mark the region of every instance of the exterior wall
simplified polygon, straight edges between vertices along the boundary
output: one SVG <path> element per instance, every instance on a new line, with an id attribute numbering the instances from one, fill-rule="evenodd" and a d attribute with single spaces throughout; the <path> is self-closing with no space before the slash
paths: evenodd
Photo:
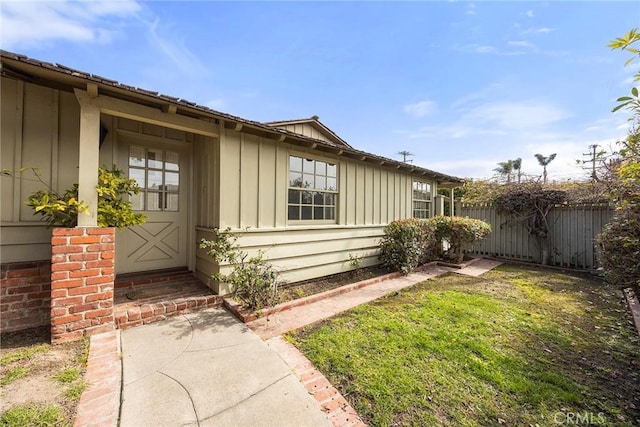
<path id="1" fill-rule="evenodd" d="M 287 271 L 293 281 L 346 270 L 349 255 L 364 257 L 365 263 L 374 263 L 377 241 L 382 234 L 382 228 L 391 221 L 412 216 L 412 176 L 396 169 L 316 151 L 220 127 L 220 138 L 206 138 L 182 133 L 159 127 L 102 115 L 101 122 L 109 132 L 100 151 L 100 164 L 124 166 L 120 139 L 134 133 L 154 141 L 169 139 L 192 145 L 193 172 L 190 178 L 189 236 L 188 263 L 205 279 L 213 268 L 207 259 L 194 251 L 199 239 L 215 227 L 249 230 L 256 235 L 242 245 L 249 251 L 281 245 L 279 250 L 270 249 L 266 255 Z M 74 94 L 3 77 L 0 96 L 2 117 L 1 152 L 2 168 L 13 171 L 23 168 L 38 168 L 45 183 L 62 192 L 78 181 L 79 105 Z M 51 234 L 24 203 L 30 194 L 46 186 L 33 178 L 32 172 L 26 171 L 21 174 L 1 177 L 0 232 L 1 263 L 35 261 L 51 258 Z M 289 223 L 286 219 L 289 154 L 335 162 L 339 165 L 339 193 L 336 224 L 313 224 Z M 312 125 L 305 128 L 294 131 L 320 138 Z"/>
<path id="2" fill-rule="evenodd" d="M 304 123 L 298 124 L 293 124 L 278 126 L 279 128 L 302 135 L 323 141 L 332 142 L 329 138 L 312 126 L 312 125 Z"/>
<path id="3" fill-rule="evenodd" d="M 11 332 L 50 324 L 51 261 L 47 259 L 39 261 L 2 264 L 0 270 L 0 332 Z"/>
<path id="4" fill-rule="evenodd" d="M 194 170 L 194 189 L 193 193 L 195 210 L 195 222 L 196 226 L 207 227 L 213 228 L 219 226 L 220 204 L 220 177 L 219 138 L 210 138 L 196 135 L 194 145 L 194 156 L 193 160 Z M 230 196 L 225 191 L 226 199 Z"/>
<path id="5" fill-rule="evenodd" d="M 243 250 L 251 254 L 263 249 L 267 259 L 282 271 L 285 280 L 298 281 L 348 270 L 350 255 L 361 257 L 366 266 L 377 264 L 378 245 L 385 225 L 392 221 L 412 216 L 412 175 L 397 170 L 302 148 L 230 130 L 222 131 L 220 140 L 196 143 L 196 158 L 204 165 L 214 163 L 213 174 L 205 175 L 205 170 L 200 171 L 196 183 L 199 201 L 196 226 L 196 241 L 212 237 L 211 229 L 215 227 L 228 228 L 243 234 L 238 242 Z M 336 224 L 318 224 L 287 221 L 287 198 L 289 159 L 290 154 L 338 163 L 339 187 Z M 199 278 L 206 282 L 217 267 L 203 251 L 198 251 L 196 257 L 196 269 Z M 207 194 L 219 199 L 219 203 L 205 200 Z M 219 196 L 205 187 L 220 188 Z M 214 284 L 214 290 L 224 293 L 224 288 L 216 289 Z"/>
<path id="6" fill-rule="evenodd" d="M 64 191 L 78 181 L 79 115 L 79 104 L 73 94 L 3 77 L 0 86 L 1 135 L 0 152 L 1 166 L 3 170 L 16 171 L 22 168 L 38 168 L 43 181 L 57 191 Z M 0 205 L 0 251 L 2 255 L 2 263 L 30 261 L 49 259 L 51 255 L 51 231 L 46 229 L 25 203 L 31 193 L 46 187 L 38 181 L 31 169 L 11 176 L 2 175 L 0 179 L 0 193 L 2 201 Z M 100 164 L 110 165 L 113 161 L 113 132 L 110 132 L 100 151 Z M 105 116 L 100 120 L 108 129 L 112 130 L 112 118 Z"/>

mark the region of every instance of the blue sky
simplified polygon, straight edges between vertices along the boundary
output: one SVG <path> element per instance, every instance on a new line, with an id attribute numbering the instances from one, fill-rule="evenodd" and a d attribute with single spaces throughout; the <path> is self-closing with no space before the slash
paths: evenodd
<path id="1" fill-rule="evenodd" d="M 463 177 L 490 178 L 497 162 L 522 157 L 525 174 L 541 175 L 534 153 L 559 154 L 549 167 L 549 177 L 560 180 L 587 176 L 574 162 L 595 142 L 607 149 L 612 142 L 626 135 L 628 125 L 626 113 L 611 114 L 616 98 L 626 94 L 633 84 L 632 76 L 639 65 L 623 68 L 628 55 L 606 48 L 608 42 L 640 24 L 640 2 L 287 2 L 137 2 L 132 0 L 103 2 L 36 2 L 5 0 L 1 1 L 1 48 L 107 77 L 127 84 L 184 98 L 224 112 L 261 122 L 319 116 L 321 121 L 356 148 L 399 160 L 398 151 L 409 150 L 416 165 Z"/>

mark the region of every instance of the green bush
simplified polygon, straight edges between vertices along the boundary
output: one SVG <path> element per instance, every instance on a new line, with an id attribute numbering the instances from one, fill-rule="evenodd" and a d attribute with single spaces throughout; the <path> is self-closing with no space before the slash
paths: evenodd
<path id="1" fill-rule="evenodd" d="M 480 220 L 460 217 L 436 216 L 426 220 L 427 227 L 432 230 L 434 241 L 434 246 L 438 252 L 439 258 L 448 260 L 459 263 L 462 262 L 464 255 L 463 251 L 475 242 L 484 238 L 492 232 L 490 224 Z M 448 242 L 448 250 L 444 250 L 444 242 Z"/>
<path id="2" fill-rule="evenodd" d="M 634 286 L 640 289 L 640 206 L 628 205 L 618 209 L 611 221 L 603 227 L 602 231 L 597 237 L 598 254 L 601 265 L 604 269 L 605 279 L 612 284 L 624 286 Z"/>
<path id="3" fill-rule="evenodd" d="M 257 310 L 274 306 L 280 301 L 278 272 L 263 258 L 263 252 L 259 251 L 256 256 L 250 257 L 244 252 L 240 251 L 236 242 L 239 237 L 228 228 L 222 232 L 218 229 L 214 230 L 214 240 L 201 239 L 200 247 L 207 250 L 207 254 L 218 264 L 226 262 L 233 268 L 230 274 L 224 274 L 219 272 L 212 274 L 212 280 L 228 283 L 232 289 L 232 296 L 237 299 L 250 309 Z"/>
<path id="4" fill-rule="evenodd" d="M 132 204 L 129 200 L 129 196 L 139 193 L 140 189 L 137 185 L 135 180 L 127 178 L 122 171 L 114 165 L 110 170 L 100 166 L 98 184 L 96 188 L 98 195 L 97 219 L 99 227 L 116 227 L 120 228 L 145 223 L 146 217 L 142 214 L 133 212 Z M 61 195 L 52 189 L 38 191 L 32 194 L 27 201 L 27 205 L 33 208 L 36 214 L 42 215 L 48 227 L 58 226 L 67 227 L 77 227 L 79 213 L 86 213 L 88 208 L 83 202 L 78 200 L 78 184 L 75 184 Z M 35 169 L 36 177 L 41 178 Z"/>
<path id="5" fill-rule="evenodd" d="M 425 259 L 428 248 L 431 235 L 428 229 L 424 225 L 424 221 L 412 218 L 403 220 L 395 221 L 386 226 L 384 230 L 385 234 L 380 243 L 380 253 L 379 258 L 383 265 L 397 271 L 401 271 L 404 274 L 408 274 L 416 268 Z"/>

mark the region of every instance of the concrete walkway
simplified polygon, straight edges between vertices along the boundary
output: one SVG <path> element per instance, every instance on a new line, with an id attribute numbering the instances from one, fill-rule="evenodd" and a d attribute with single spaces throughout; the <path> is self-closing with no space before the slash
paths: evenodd
<path id="1" fill-rule="evenodd" d="M 497 266 L 500 262 L 481 260 L 465 268 L 431 267 L 424 271 L 381 282 L 262 318 L 244 325 L 223 309 L 208 309 L 172 318 L 164 321 L 122 331 L 123 373 L 120 427 L 163 426 L 311 426 L 363 426 L 364 424 L 342 396 L 307 359 L 279 335 L 335 315 L 343 311 L 450 271 L 477 276 Z"/>
<path id="2" fill-rule="evenodd" d="M 330 421 L 287 364 L 255 334 L 223 309 L 207 309 L 160 322 L 126 330 L 121 333 L 123 357 L 123 388 L 120 427 L 165 426 L 331 426 Z"/>

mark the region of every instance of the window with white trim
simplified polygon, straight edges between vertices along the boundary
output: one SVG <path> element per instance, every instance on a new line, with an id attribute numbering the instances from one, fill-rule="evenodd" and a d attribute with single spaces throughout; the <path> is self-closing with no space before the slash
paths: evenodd
<path id="1" fill-rule="evenodd" d="M 129 177 L 135 180 L 141 190 L 137 195 L 132 195 L 131 200 L 134 210 L 147 211 L 170 211 L 175 212 L 179 211 L 179 153 L 140 146 L 131 146 L 129 157 Z"/>
<path id="2" fill-rule="evenodd" d="M 413 180 L 413 218 L 425 219 L 430 217 L 432 196 L 431 191 L 431 184 L 426 182 L 418 181 Z"/>
<path id="3" fill-rule="evenodd" d="M 335 221 L 336 215 L 336 207 L 338 195 L 337 179 L 338 169 L 337 164 L 328 162 L 291 155 L 289 167 L 289 179 L 287 209 L 287 220 L 318 221 Z"/>

